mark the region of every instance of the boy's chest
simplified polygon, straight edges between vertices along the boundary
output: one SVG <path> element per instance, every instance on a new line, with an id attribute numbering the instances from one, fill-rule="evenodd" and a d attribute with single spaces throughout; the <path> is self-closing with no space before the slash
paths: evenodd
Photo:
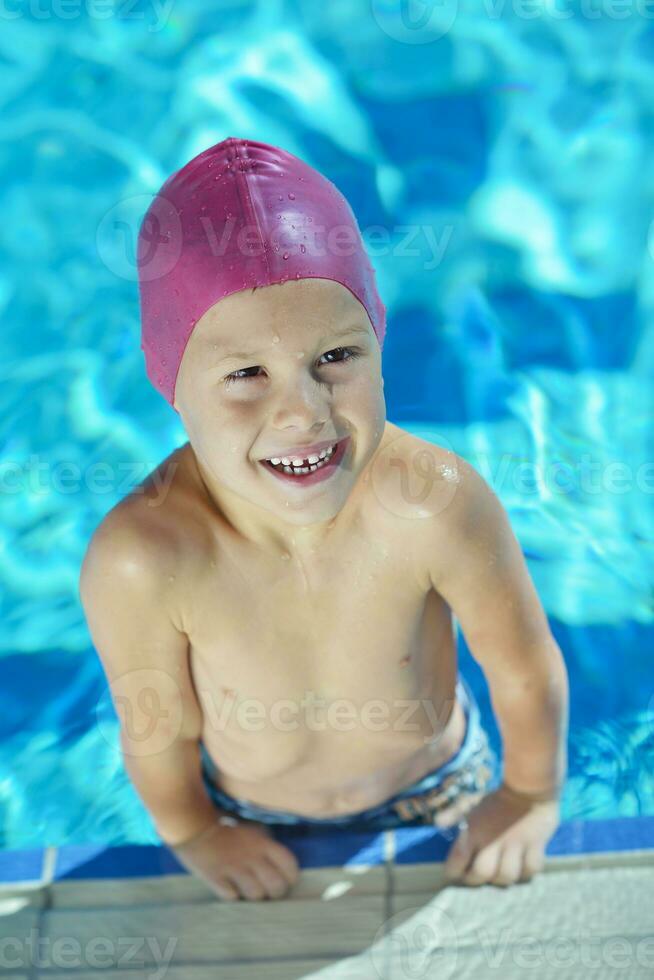
<path id="1" fill-rule="evenodd" d="M 246 568 L 234 561 L 197 584 L 187 614 L 192 668 L 196 686 L 203 685 L 203 707 L 220 708 L 223 701 L 259 701 L 266 710 L 284 698 L 295 704 L 308 697 L 324 698 L 327 703 L 344 698 L 358 705 L 364 701 L 417 697 L 432 690 L 438 667 L 438 648 L 451 637 L 451 619 L 448 607 L 436 593 L 425 589 L 408 554 L 384 548 L 369 547 L 364 554 L 341 553 L 336 563 L 323 555 L 310 566 L 291 560 Z"/>

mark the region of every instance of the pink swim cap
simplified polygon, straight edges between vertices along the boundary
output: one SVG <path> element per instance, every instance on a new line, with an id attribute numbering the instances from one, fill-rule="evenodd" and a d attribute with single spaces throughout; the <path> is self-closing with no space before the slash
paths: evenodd
<path id="1" fill-rule="evenodd" d="M 199 154 L 167 179 L 147 210 L 139 231 L 137 256 L 141 312 L 142 340 L 147 375 L 154 386 L 173 405 L 178 368 L 193 327 L 206 311 L 225 296 L 245 289 L 303 278 L 333 279 L 348 288 L 366 309 L 378 341 L 383 346 L 386 312 L 376 287 L 375 273 L 367 255 L 357 222 L 348 201 L 327 178 L 288 151 L 260 142 L 230 137 Z"/>

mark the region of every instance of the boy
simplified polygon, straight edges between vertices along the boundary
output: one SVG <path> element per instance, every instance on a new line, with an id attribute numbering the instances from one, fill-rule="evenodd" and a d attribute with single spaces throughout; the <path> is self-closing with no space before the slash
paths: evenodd
<path id="1" fill-rule="evenodd" d="M 223 900 L 280 898 L 298 878 L 297 861 L 270 831 L 276 823 L 380 828 L 425 822 L 460 830 L 444 868 L 451 881 L 505 885 L 530 878 L 542 868 L 545 846 L 559 823 L 559 797 L 566 772 L 567 672 L 505 513 L 489 486 L 464 459 L 386 422 L 381 370 L 385 314 L 353 213 L 334 185 L 298 158 L 268 144 L 229 138 L 199 155 L 166 181 L 140 228 L 139 257 L 143 346 L 149 378 L 179 413 L 190 439 L 105 517 L 89 544 L 80 579 L 80 598 L 121 719 L 121 745 L 126 768 L 161 837 Z M 489 792 L 495 765 L 471 690 L 457 672 L 453 613 L 486 676 L 503 740 L 503 779 Z"/>

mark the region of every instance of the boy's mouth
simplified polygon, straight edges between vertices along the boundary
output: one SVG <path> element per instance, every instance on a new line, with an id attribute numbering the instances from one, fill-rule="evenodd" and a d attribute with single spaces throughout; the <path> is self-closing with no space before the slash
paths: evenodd
<path id="1" fill-rule="evenodd" d="M 345 438 L 318 452 L 305 457 L 292 456 L 274 457 L 270 459 L 264 459 L 260 461 L 265 468 L 277 477 L 287 482 L 296 483 L 304 485 L 318 483 L 334 474 L 344 455 L 349 437 Z"/>

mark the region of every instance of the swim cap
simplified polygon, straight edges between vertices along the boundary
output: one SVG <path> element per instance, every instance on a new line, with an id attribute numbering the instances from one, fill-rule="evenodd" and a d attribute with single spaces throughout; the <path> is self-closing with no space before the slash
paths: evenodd
<path id="1" fill-rule="evenodd" d="M 357 221 L 347 200 L 328 179 L 293 154 L 266 143 L 230 137 L 199 154 L 167 179 L 147 210 L 139 231 L 137 254 L 141 316 L 141 345 L 150 382 L 173 405 L 178 369 L 192 329 L 205 312 L 225 296 L 245 289 L 304 278 L 332 279 L 347 287 L 366 309 L 381 348 L 385 333 L 385 308 L 377 292 L 374 270 L 367 256 Z"/>

